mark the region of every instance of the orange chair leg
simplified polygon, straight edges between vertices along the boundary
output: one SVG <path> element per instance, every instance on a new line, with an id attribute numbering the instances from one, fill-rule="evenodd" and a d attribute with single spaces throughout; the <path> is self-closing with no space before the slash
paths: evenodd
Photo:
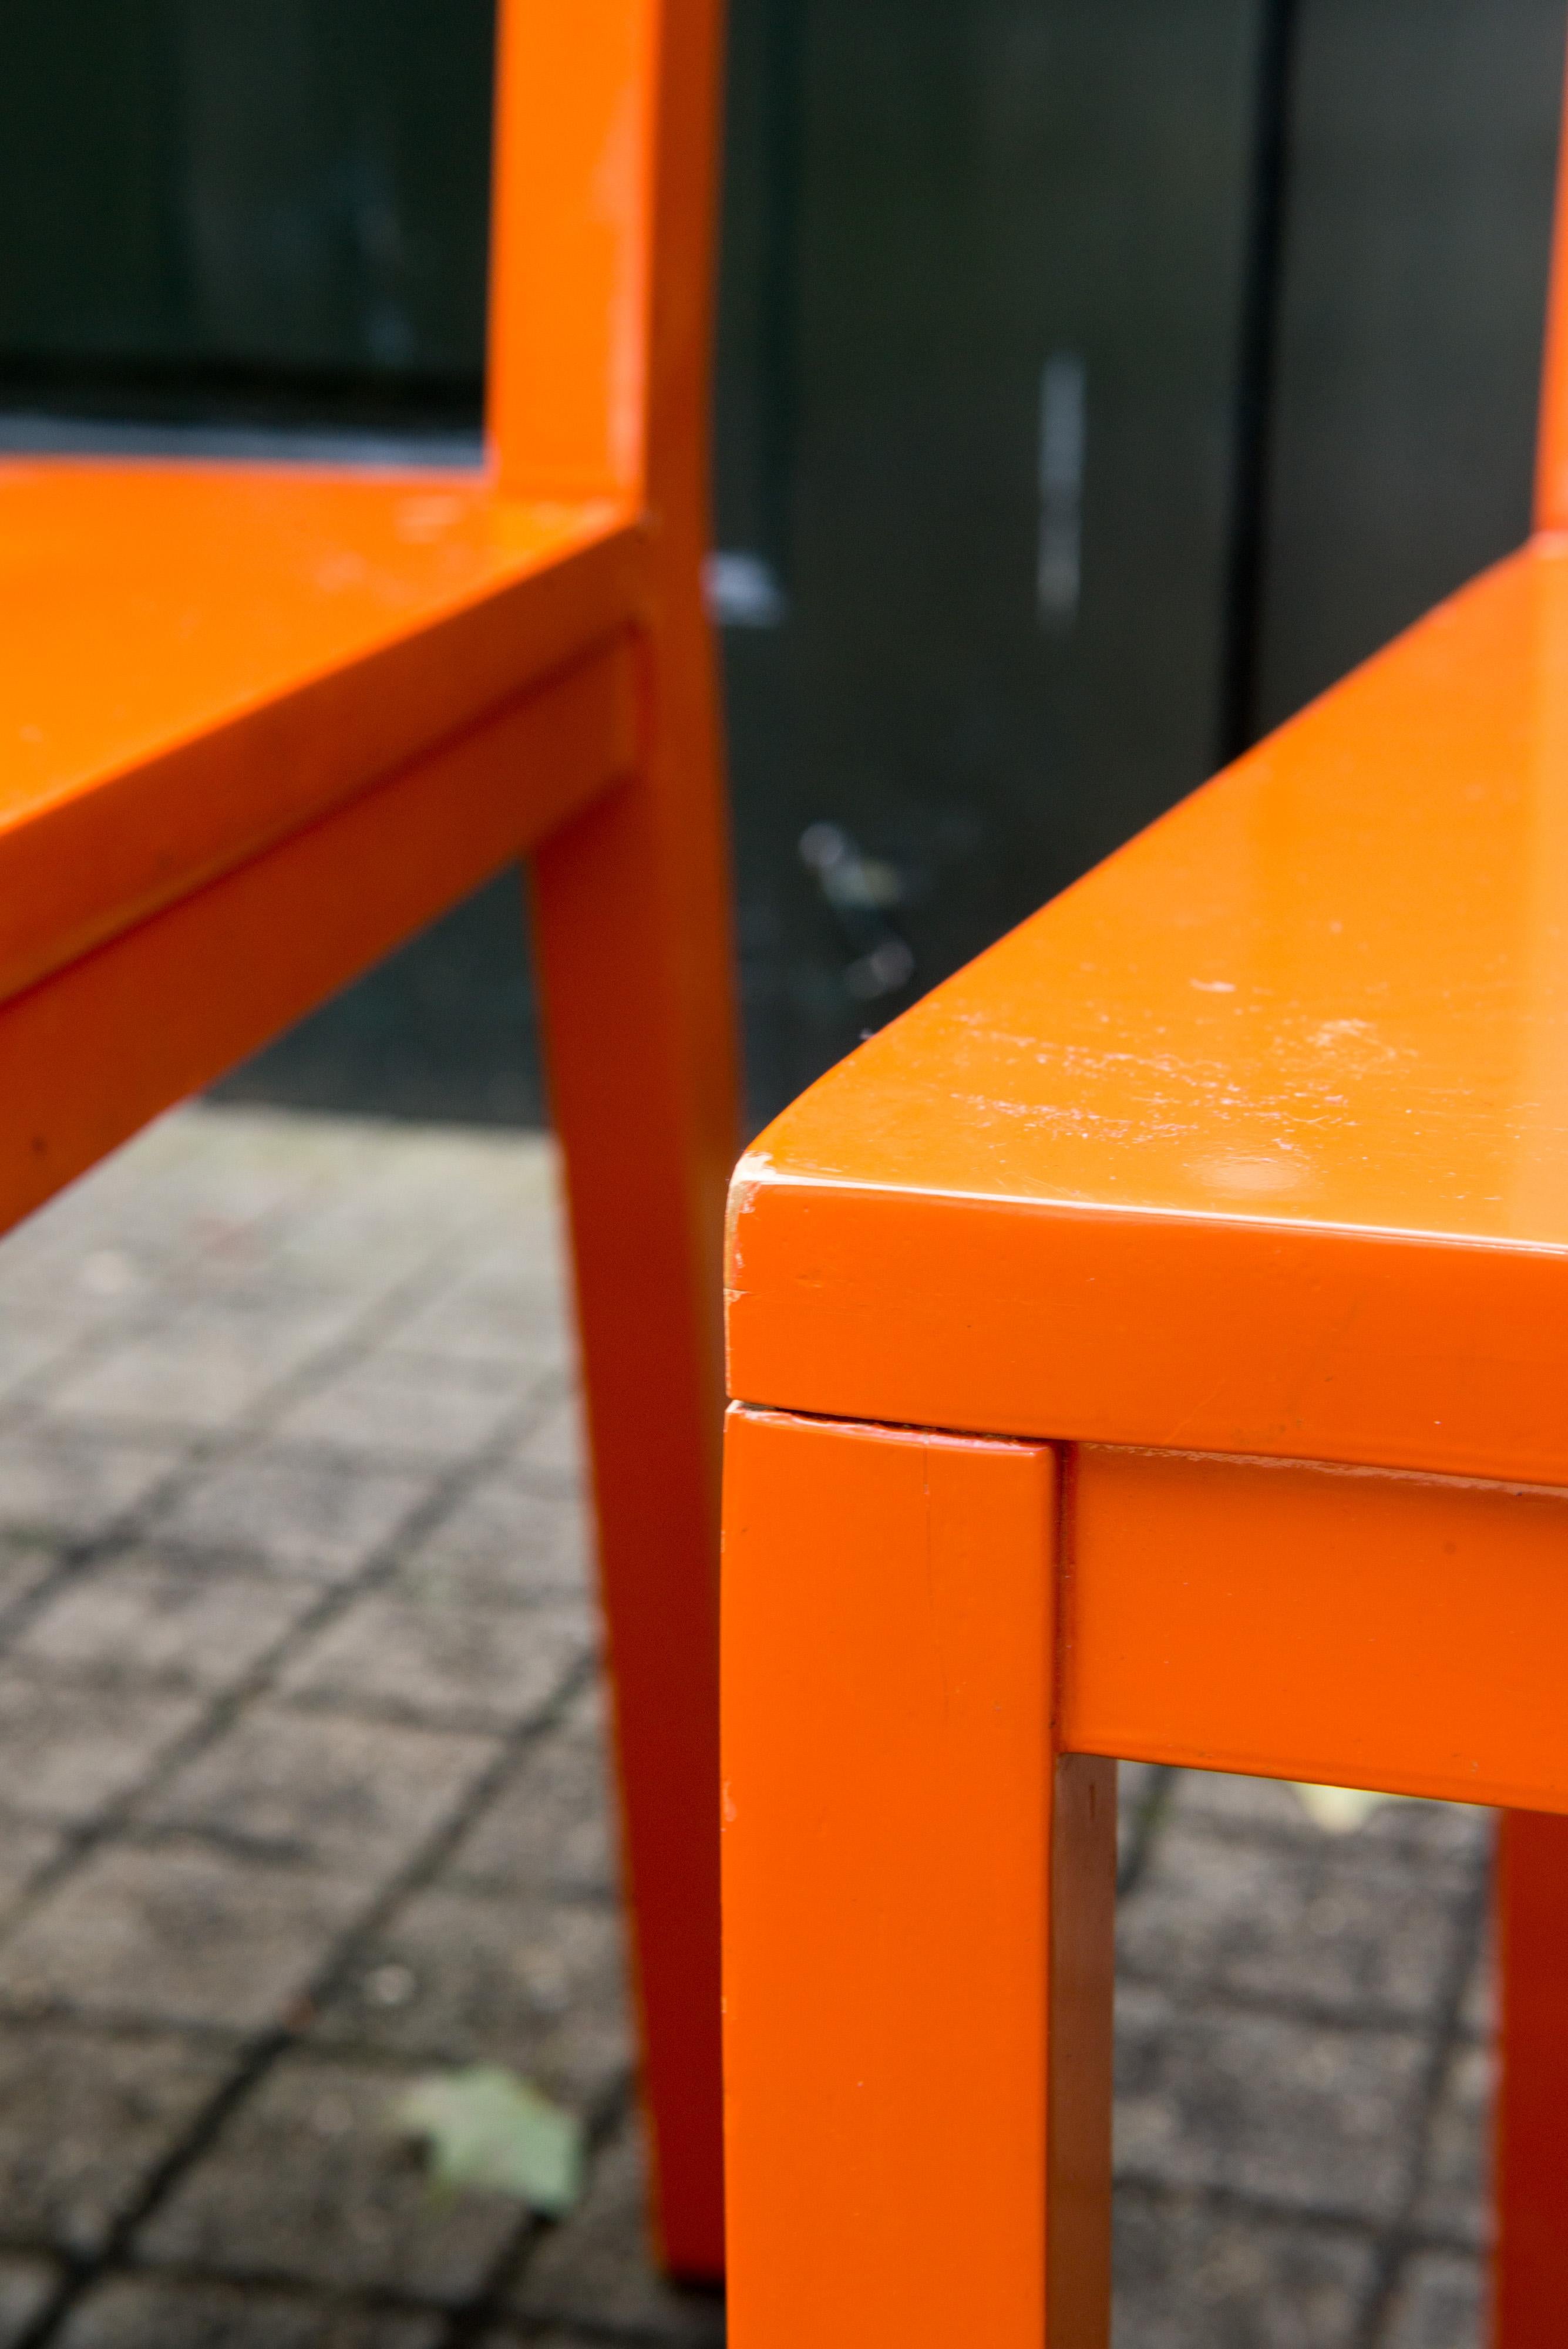
<path id="1" fill-rule="evenodd" d="M 723 1613 L 725 2004 L 731 2340 L 734 2349 L 1103 2349 L 1107 2337 L 1115 1765 L 1052 1753 L 1055 1464 L 1049 1448 L 943 1438 L 736 1410 L 729 1418 Z"/>
<path id="2" fill-rule="evenodd" d="M 672 2273 L 698 2279 L 723 2272 L 718 1953 L 717 1561 L 719 1462 L 722 1418 L 720 1304 L 722 1210 L 737 1129 L 721 823 L 712 805 L 686 808 L 641 777 L 608 794 L 549 840 L 533 861 L 533 901 L 554 1119 L 565 1153 L 616 1730 L 659 2253 Z M 716 779 L 699 756 L 682 780 L 696 800 Z"/>
<path id="3" fill-rule="evenodd" d="M 1499 1929 L 1501 2072 L 1496 2122 L 1496 2215 L 1493 2349 L 1533 2349 L 1562 2337 L 1568 2298 L 1568 1816 L 1508 1811 L 1501 1822 L 1497 1901 Z"/>

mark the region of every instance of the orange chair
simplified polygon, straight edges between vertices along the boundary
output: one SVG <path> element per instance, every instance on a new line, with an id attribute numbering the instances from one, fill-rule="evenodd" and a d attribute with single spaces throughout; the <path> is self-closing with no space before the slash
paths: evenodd
<path id="1" fill-rule="evenodd" d="M 1505 1806 L 1495 2344 L 1531 2349 L 1568 2337 L 1568 202 L 1560 218 L 1535 538 L 854 1055 L 775 1123 L 743 1163 L 732 1193 L 731 1417 L 723 1630 L 727 2108 L 733 2349 L 1103 2349 L 1107 2328 L 1115 1755 Z"/>
<path id="2" fill-rule="evenodd" d="M 718 2119 L 715 1565 L 720 1409 L 717 1245 L 736 1121 L 725 863 L 711 647 L 701 602 L 719 0 L 502 0 L 486 471 L 472 477 L 190 462 L 5 461 L 0 483 L 0 1214 L 13 1223 L 161 1110 L 245 1055 L 520 853 L 530 853 L 554 1107 L 566 1162 L 664 2257 L 678 2272 L 715 2273 L 722 2260 Z"/>

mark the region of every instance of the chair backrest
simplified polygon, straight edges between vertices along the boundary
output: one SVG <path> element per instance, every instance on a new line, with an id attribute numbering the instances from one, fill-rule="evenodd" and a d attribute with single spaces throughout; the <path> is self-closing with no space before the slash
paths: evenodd
<path id="1" fill-rule="evenodd" d="M 1568 95 L 1565 91 L 1563 123 L 1560 145 L 1555 220 L 1549 287 L 1542 393 L 1538 432 L 1534 524 L 1541 530 L 1568 530 Z"/>
<path id="2" fill-rule="evenodd" d="M 500 0 L 487 421 L 491 460 L 502 488 L 534 497 L 633 499 L 683 541 L 705 518 L 712 228 L 715 202 L 722 0 Z"/>

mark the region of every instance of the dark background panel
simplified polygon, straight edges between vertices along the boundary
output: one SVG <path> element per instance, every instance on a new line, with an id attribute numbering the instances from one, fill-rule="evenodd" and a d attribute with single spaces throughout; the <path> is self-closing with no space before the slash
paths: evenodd
<path id="1" fill-rule="evenodd" d="M 1147 0 L 1111 9 L 1087 0 L 791 0 L 794 130 L 778 140 L 774 215 L 794 264 L 776 273 L 787 307 L 784 499 L 747 497 L 721 460 L 720 538 L 730 546 L 760 512 L 789 611 L 770 646 L 733 630 L 729 652 L 742 893 L 759 1096 L 777 1100 L 1196 782 L 1212 764 L 1232 388 L 1255 32 L 1253 0 Z M 1042 384 L 1053 361 L 1081 384 L 1079 600 L 1042 613 Z M 880 895 L 888 941 L 905 947 L 903 984 L 876 985 L 874 908 L 844 903 L 845 869 L 813 874 L 798 844 L 829 823 L 863 853 L 862 895 Z M 728 423 L 737 360 L 727 342 L 719 414 Z M 752 714 L 769 694 L 777 722 L 763 737 Z"/>
<path id="2" fill-rule="evenodd" d="M 717 411 L 716 501 L 743 998 L 755 1117 L 1201 779 L 1218 761 L 1251 643 L 1257 717 L 1272 723 L 1523 531 L 1563 30 L 1563 0 L 732 0 Z M 253 447 L 298 448 L 300 428 L 355 430 L 458 463 L 478 454 L 493 0 L 12 0 L 0 30 L 0 442 L 56 444 L 109 432 L 250 430 Z M 228 1081 L 226 1092 L 409 1114 L 532 1121 L 543 1102 L 514 876 L 504 876 Z M 1271 55 L 1282 54 L 1280 267 L 1256 297 Z M 1244 508 L 1249 420 L 1264 384 L 1262 495 Z M 1256 595 L 1236 599 L 1238 531 L 1256 523 Z"/>
<path id="3" fill-rule="evenodd" d="M 1269 492 L 1260 723 L 1275 724 L 1470 574 L 1517 544 L 1528 530 L 1533 432 L 1563 58 L 1563 0 L 1312 0 L 1301 9 L 1291 117 L 1281 336 Z"/>
<path id="4" fill-rule="evenodd" d="M 339 415 L 386 411 L 476 418 L 483 367 L 493 0 L 13 0 L 0 20 L 0 356 L 9 400 L 26 395 L 135 412 Z"/>

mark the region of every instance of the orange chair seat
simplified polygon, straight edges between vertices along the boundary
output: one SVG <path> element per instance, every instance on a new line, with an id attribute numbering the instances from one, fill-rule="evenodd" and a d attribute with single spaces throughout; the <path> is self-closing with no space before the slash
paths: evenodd
<path id="1" fill-rule="evenodd" d="M 271 465 L 36 460 L 0 464 L 0 999 L 336 805 L 384 773 L 521 696 L 562 662 L 624 626 L 634 606 L 640 537 L 627 509 L 607 500 L 554 504 L 500 496 L 477 474 L 337 472 Z"/>
<path id="2" fill-rule="evenodd" d="M 851 1057 L 774 1124 L 742 1167 L 732 1212 L 732 1392 L 750 1402 L 888 1423 L 1568 1483 L 1568 542 L 1545 538 L 1490 572 Z"/>
<path id="3" fill-rule="evenodd" d="M 541 1027 L 567 1186 L 599 1578 L 610 1641 L 623 1834 L 658 2242 L 672 2271 L 710 2277 L 722 2271 L 718 1953 L 716 1526 L 721 1399 L 717 1337 L 722 1201 L 734 1146 L 736 1060 L 711 636 L 702 600 L 719 0 L 504 0 L 498 5 L 484 474 L 201 462 L 0 461 L 0 1213 L 3 1231 L 171 1104 L 213 1081 L 516 859 L 528 858 Z"/>

